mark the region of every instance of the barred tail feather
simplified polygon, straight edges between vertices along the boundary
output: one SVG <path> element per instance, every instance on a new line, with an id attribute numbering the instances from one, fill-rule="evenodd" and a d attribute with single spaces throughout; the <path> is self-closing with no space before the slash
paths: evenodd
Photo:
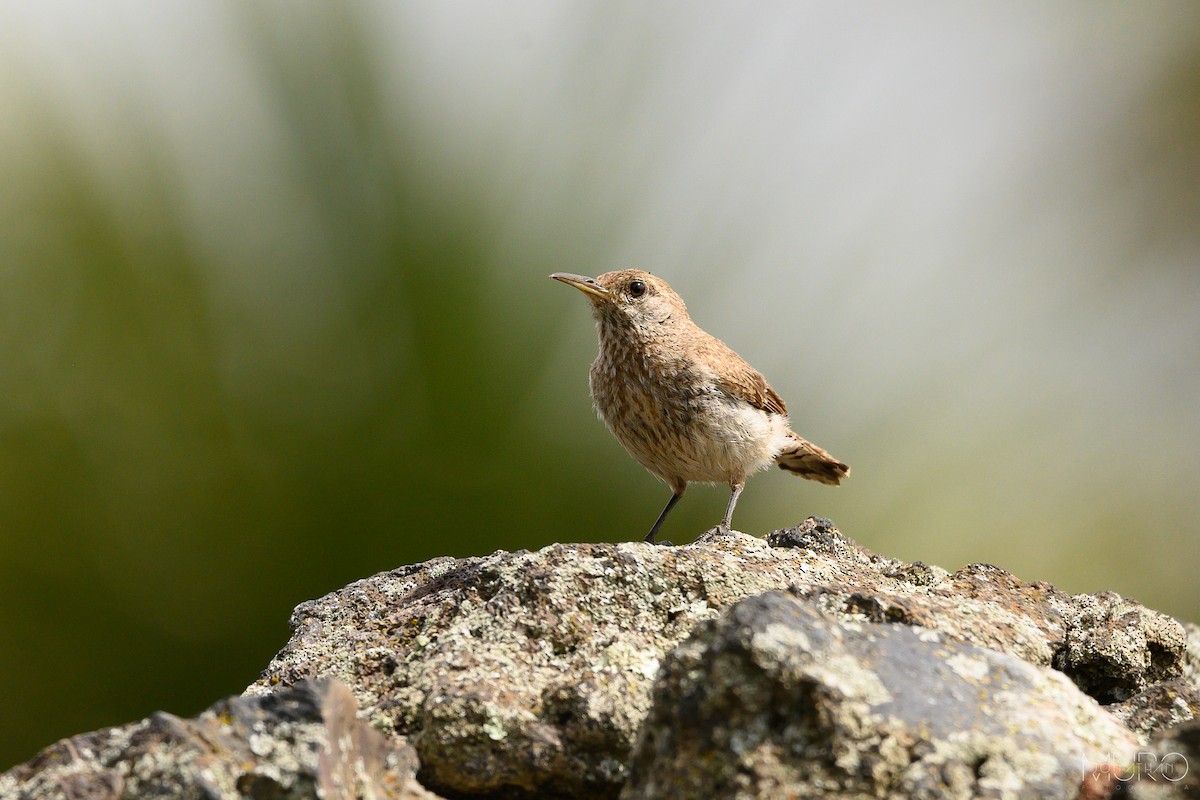
<path id="1" fill-rule="evenodd" d="M 776 464 L 782 469 L 805 478 L 830 485 L 838 485 L 842 479 L 850 475 L 850 467 L 834 458 L 828 452 L 790 431 L 788 442 L 775 458 Z"/>

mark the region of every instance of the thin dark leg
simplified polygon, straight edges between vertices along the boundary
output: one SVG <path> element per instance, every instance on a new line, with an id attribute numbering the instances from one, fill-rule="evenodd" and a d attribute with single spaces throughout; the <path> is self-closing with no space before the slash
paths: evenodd
<path id="1" fill-rule="evenodd" d="M 648 534 L 645 538 L 645 542 L 654 543 L 655 537 L 663 523 L 667 515 L 683 494 L 683 490 L 674 491 L 672 496 L 662 511 Z"/>
<path id="2" fill-rule="evenodd" d="M 724 518 L 720 524 L 720 529 L 726 532 L 731 530 L 733 512 L 739 497 L 744 487 L 744 481 L 731 485 L 731 496 L 728 503 Z"/>

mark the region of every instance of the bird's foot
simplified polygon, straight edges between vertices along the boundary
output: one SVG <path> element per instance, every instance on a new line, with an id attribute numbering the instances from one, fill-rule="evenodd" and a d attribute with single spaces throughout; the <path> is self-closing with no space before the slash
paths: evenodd
<path id="1" fill-rule="evenodd" d="M 733 536 L 739 536 L 739 532 L 733 530 L 728 526 L 720 524 L 709 529 L 696 538 L 695 543 L 712 543 Z"/>
<path id="2" fill-rule="evenodd" d="M 664 539 L 656 539 L 657 531 L 657 526 L 642 540 L 646 543 L 658 546 L 666 546 L 668 547 L 675 546 L 671 541 Z"/>

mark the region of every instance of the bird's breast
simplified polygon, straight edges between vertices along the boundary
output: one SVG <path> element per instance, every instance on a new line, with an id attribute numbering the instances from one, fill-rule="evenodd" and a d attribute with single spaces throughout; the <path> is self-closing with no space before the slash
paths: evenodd
<path id="1" fill-rule="evenodd" d="M 719 390 L 714 376 L 701 365 L 613 348 L 603 349 L 590 370 L 590 386 L 595 408 L 607 427 L 636 461 L 663 480 L 679 479 L 690 482 L 730 483 L 768 464 L 781 446 L 788 426 L 784 417 L 758 409 Z"/>

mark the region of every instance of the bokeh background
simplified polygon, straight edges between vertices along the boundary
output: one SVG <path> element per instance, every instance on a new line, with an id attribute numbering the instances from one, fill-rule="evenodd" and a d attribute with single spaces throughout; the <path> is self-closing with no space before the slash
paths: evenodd
<path id="1" fill-rule="evenodd" d="M 628 459 L 593 416 L 585 384 L 595 336 L 584 297 L 545 276 L 639 265 L 668 278 L 688 301 L 695 318 L 757 365 L 789 402 L 796 428 L 853 465 L 854 477 L 837 491 L 772 471 L 752 481 L 738 508 L 737 528 L 758 535 L 820 513 L 874 551 L 951 568 L 982 561 L 1077 592 L 1112 589 L 1187 619 L 1200 619 L 1197 548 L 1200 457 L 1200 5 L 1193 2 L 920 4 L 604 2 L 121 2 L 0 5 L 0 770 L 60 737 L 166 710 L 187 716 L 248 684 L 285 640 L 291 607 L 362 576 L 429 557 L 641 537 L 669 493 Z M 686 542 L 720 518 L 726 490 L 696 487 L 674 513 L 664 535 Z"/>

